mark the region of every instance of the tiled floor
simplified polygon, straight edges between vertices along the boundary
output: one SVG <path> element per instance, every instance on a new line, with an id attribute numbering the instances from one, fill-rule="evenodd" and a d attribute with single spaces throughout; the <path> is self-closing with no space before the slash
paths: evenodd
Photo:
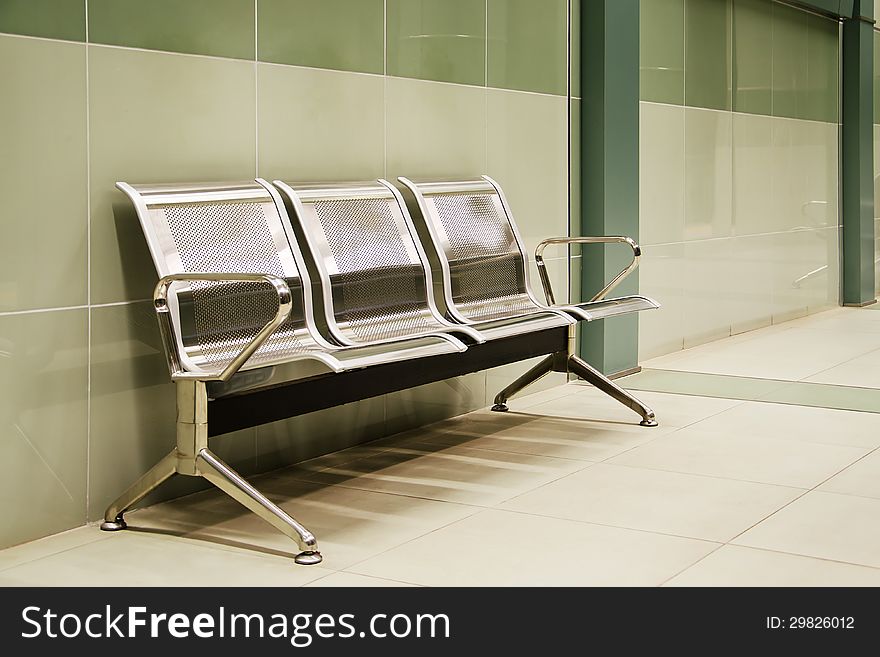
<path id="1" fill-rule="evenodd" d="M 0 584 L 368 586 L 443 585 L 880 585 L 880 374 L 880 311 L 841 309 L 648 361 L 644 373 L 622 380 L 657 411 L 660 428 L 640 428 L 633 413 L 583 383 L 572 383 L 514 401 L 507 415 L 481 411 L 261 476 L 253 482 L 317 534 L 326 560 L 318 567 L 295 566 L 293 543 L 222 495 L 210 491 L 129 514 L 130 531 L 110 535 L 90 526 L 0 552 Z"/>

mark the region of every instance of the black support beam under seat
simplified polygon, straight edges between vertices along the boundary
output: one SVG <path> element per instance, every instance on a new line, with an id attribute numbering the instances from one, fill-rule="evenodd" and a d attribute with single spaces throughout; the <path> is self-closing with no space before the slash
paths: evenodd
<path id="1" fill-rule="evenodd" d="M 215 436 L 340 405 L 528 359 L 567 351 L 568 327 L 559 327 L 470 346 L 466 352 L 438 355 L 400 362 L 384 364 L 337 374 L 331 373 L 294 381 L 287 384 L 211 400 L 208 407 L 209 436 Z"/>

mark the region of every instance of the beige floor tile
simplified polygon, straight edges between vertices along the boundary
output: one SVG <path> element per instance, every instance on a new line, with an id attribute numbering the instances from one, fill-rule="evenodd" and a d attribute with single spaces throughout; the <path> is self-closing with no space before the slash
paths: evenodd
<path id="1" fill-rule="evenodd" d="M 841 364 L 818 373 L 805 380 L 812 382 L 825 383 L 837 385 L 871 388 L 880 388 L 880 350 L 876 350 Z M 875 323 L 875 331 L 880 334 L 880 323 Z M 880 315 L 879 313 L 873 311 L 872 315 Z"/>
<path id="2" fill-rule="evenodd" d="M 758 437 L 771 437 L 786 440 L 871 448 L 880 446 L 880 414 L 823 408 L 759 402 L 748 402 L 701 421 L 690 428 L 695 430 L 732 435 L 746 435 Z"/>
<path id="3" fill-rule="evenodd" d="M 175 537 L 151 535 L 141 532 L 128 531 L 115 534 L 108 540 L 95 541 L 67 551 L 0 572 L 0 585 L 5 586 L 299 586 L 333 572 L 319 567 L 296 567 L 290 559 L 227 548 L 208 547 L 195 541 Z"/>
<path id="4" fill-rule="evenodd" d="M 751 529 L 735 540 L 736 544 L 876 567 L 880 567 L 880 523 L 876 522 L 880 514 L 880 500 L 853 496 L 813 491 L 793 503 Z"/>
<path id="5" fill-rule="evenodd" d="M 344 572 L 334 573 L 305 585 L 305 587 L 412 587 L 416 585 L 407 583 L 382 578 L 360 575 L 354 573 Z"/>
<path id="6" fill-rule="evenodd" d="M 868 453 L 869 449 L 864 448 L 796 441 L 767 436 L 758 436 L 744 432 L 740 434 L 719 434 L 701 430 L 701 424 L 697 424 L 641 446 L 610 459 L 608 463 L 676 472 L 696 474 L 803 488 L 814 487 Z"/>
<path id="7" fill-rule="evenodd" d="M 541 414 L 549 416 L 574 417 L 592 420 L 598 422 L 613 423 L 616 430 L 620 425 L 643 431 L 656 432 L 663 429 L 683 427 L 741 404 L 740 400 L 734 400 L 641 391 L 632 391 L 634 395 L 654 410 L 660 427 L 648 428 L 639 426 L 640 417 L 632 411 L 593 387 L 586 384 L 576 384 L 583 392 L 528 408 L 527 414 Z"/>
<path id="8" fill-rule="evenodd" d="M 529 414 L 512 411 L 505 413 L 493 413 L 488 411 L 472 413 L 444 426 L 432 427 L 418 437 L 419 442 L 569 459 L 600 461 L 657 438 L 674 429 L 670 428 L 663 429 L 638 427 L 639 430 L 623 431 L 613 424 L 589 422 L 575 418 L 534 416 Z"/>
<path id="9" fill-rule="evenodd" d="M 757 587 L 780 586 L 790 587 L 835 586 L 842 587 L 865 586 L 880 586 L 880 570 L 856 565 L 731 545 L 727 544 L 667 582 L 665 586 L 698 586 L 715 587 L 750 586 Z"/>
<path id="10" fill-rule="evenodd" d="M 840 340 L 840 335 L 830 331 L 814 330 L 807 328 L 790 328 L 783 325 L 745 334 L 741 339 L 733 338 L 722 340 L 645 362 L 642 366 L 658 369 L 668 369 L 786 380 L 801 380 L 874 350 L 880 348 L 880 333 L 849 333 L 846 340 Z"/>
<path id="11" fill-rule="evenodd" d="M 714 543 L 495 510 L 487 510 L 354 566 L 349 570 L 362 574 L 433 586 L 632 586 L 657 585 L 718 547 Z"/>
<path id="12" fill-rule="evenodd" d="M 818 490 L 825 492 L 847 494 L 880 499 L 880 451 L 875 451 L 850 466 L 820 486 Z"/>
<path id="13" fill-rule="evenodd" d="M 793 328 L 806 328 L 817 330 L 833 331 L 840 335 L 841 332 L 867 332 L 876 334 L 880 326 L 880 313 L 860 308 L 844 308 L 840 307 L 815 314 L 785 323 L 785 326 Z"/>
<path id="14" fill-rule="evenodd" d="M 253 484 L 316 535 L 324 560 L 321 567 L 338 570 L 477 512 L 478 508 L 444 502 L 310 483 L 295 479 L 290 471 L 280 471 L 256 479 Z M 293 541 L 229 498 L 214 492 L 149 508 L 129 516 L 129 525 L 163 531 L 205 541 L 209 544 L 233 546 L 291 558 L 299 550 Z"/>
<path id="15" fill-rule="evenodd" d="M 803 493 L 800 489 L 684 474 L 604 464 L 598 464 L 505 503 L 502 508 L 523 512 L 722 542 L 729 540 Z"/>
<path id="16" fill-rule="evenodd" d="M 446 446 L 426 443 L 407 443 L 374 456 L 304 476 L 309 480 L 323 484 L 437 500 L 484 506 L 494 505 L 590 465 L 588 462 L 524 454 Z"/>
<path id="17" fill-rule="evenodd" d="M 0 551 L 0 571 L 66 551 L 95 541 L 109 538 L 111 534 L 99 530 L 97 526 L 92 525 L 81 527 L 9 548 Z"/>
<path id="18" fill-rule="evenodd" d="M 515 410 L 527 408 L 573 394 L 579 391 L 579 387 L 574 382 L 570 382 L 562 385 L 555 386 L 546 390 L 530 394 L 523 394 L 508 401 L 508 405 Z M 526 392 L 529 392 L 527 387 Z"/>

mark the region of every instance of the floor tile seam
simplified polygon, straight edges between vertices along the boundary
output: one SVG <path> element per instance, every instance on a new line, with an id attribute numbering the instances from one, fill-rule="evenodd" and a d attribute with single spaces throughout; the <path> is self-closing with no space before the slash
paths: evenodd
<path id="1" fill-rule="evenodd" d="M 313 585 L 317 582 L 324 580 L 335 575 L 344 574 L 350 574 L 374 580 L 395 582 L 395 583 L 420 587 L 424 587 L 424 585 L 393 578 L 391 577 L 382 577 L 373 575 L 369 575 L 361 573 L 351 572 L 343 569 L 332 572 L 322 576 L 317 579 L 298 586 L 301 588 Z"/>
<path id="2" fill-rule="evenodd" d="M 57 556 L 100 541 L 109 539 L 109 536 L 95 536 L 97 537 L 83 543 L 65 548 L 52 553 L 33 558 L 29 558 L 14 564 L 7 566 L 0 567 L 0 573 L 21 566 L 37 562 L 47 558 Z M 47 537 L 51 541 L 52 536 Z M 93 526 L 90 524 L 85 527 Z M 26 543 L 19 545 L 28 545 Z"/>
<path id="3" fill-rule="evenodd" d="M 831 367 L 822 370 L 809 376 L 815 376 L 822 374 L 838 367 L 852 363 L 873 353 L 880 352 L 880 347 L 879 347 L 858 355 L 837 364 Z M 814 382 L 806 381 L 805 379 L 810 377 L 806 377 L 800 380 L 801 382 L 810 383 L 823 383 L 821 382 Z M 876 335 L 876 327 L 872 333 Z M 839 385 L 837 384 L 829 384 L 832 385 Z M 851 386 L 854 387 L 861 387 L 859 386 Z M 847 329 L 848 331 L 852 329 Z"/>
<path id="4" fill-rule="evenodd" d="M 441 442 L 431 442 L 427 440 L 423 444 L 431 446 L 443 447 L 449 449 L 462 448 L 471 450 L 520 456 L 530 456 L 545 459 L 550 459 L 562 461 L 569 461 L 577 463 L 597 463 L 597 460 L 572 457 L 529 453 L 509 450 L 484 447 L 473 447 L 463 443 L 457 444 L 448 444 Z M 478 440 L 490 437 L 491 434 L 477 436 L 471 440 Z M 441 452 L 425 452 L 423 456 L 430 456 Z M 397 448 L 393 448 L 388 451 L 392 451 Z M 399 447 L 406 449 L 403 445 Z M 411 450 L 417 452 L 419 450 Z"/>
<path id="5" fill-rule="evenodd" d="M 776 379 L 762 379 L 766 381 L 780 381 L 780 385 L 772 388 L 760 396 L 747 398 L 741 397 L 733 397 L 709 396 L 685 392 L 671 392 L 654 387 L 647 388 L 632 386 L 628 390 L 669 394 L 675 394 L 683 396 L 700 397 L 715 399 L 728 399 L 732 401 L 765 403 L 812 408 L 821 408 L 851 412 L 879 414 L 880 410 L 872 410 L 865 408 L 861 408 L 834 406 L 824 406 L 817 403 L 806 403 L 802 401 L 794 401 L 771 397 L 784 388 L 792 386 L 798 387 L 803 386 L 824 387 L 847 391 L 851 390 L 868 391 L 877 391 L 880 397 L 880 389 L 805 381 L 784 381 Z M 734 375 L 725 375 L 712 373 L 694 372 L 682 370 L 665 370 L 683 373 L 694 373 L 720 377 L 739 378 L 754 378 L 752 377 L 738 377 Z"/>
<path id="6" fill-rule="evenodd" d="M 729 547 L 743 549 L 758 552 L 764 552 L 788 556 L 805 558 L 832 563 L 866 568 L 880 572 L 880 566 L 874 566 L 862 563 L 829 558 L 777 549 L 736 543 L 725 543 L 724 547 Z"/>
<path id="7" fill-rule="evenodd" d="M 489 507 L 480 507 L 472 506 L 472 512 L 460 518 L 453 519 L 416 536 L 414 536 L 368 557 L 361 559 L 350 564 L 338 572 L 348 572 L 361 575 L 365 574 L 352 569 L 368 561 L 378 557 L 435 533 L 472 517 L 490 509 Z M 406 580 L 382 577 L 384 579 L 390 579 L 403 583 L 421 585 L 417 583 Z M 372 575 L 374 578 L 379 576 Z"/>
<path id="8" fill-rule="evenodd" d="M 595 521 L 526 511 L 497 506 L 485 510 L 531 517 L 554 520 L 582 525 L 608 528 L 657 536 L 674 538 L 717 545 L 719 547 L 725 545 L 726 541 L 675 533 L 673 532 L 648 529 Z"/>
<path id="9" fill-rule="evenodd" d="M 676 428 L 669 432 L 660 434 L 638 445 L 635 445 L 617 454 L 608 457 L 598 462 L 605 463 L 612 459 L 640 448 L 656 442 L 674 435 L 686 429 L 690 429 L 699 423 L 722 414 L 733 409 L 744 405 L 746 401 L 726 398 L 714 398 L 717 399 L 726 399 L 729 401 L 736 401 L 739 402 L 730 407 L 711 414 L 705 417 Z"/>
<path id="10" fill-rule="evenodd" d="M 647 470 L 653 472 L 666 472 L 666 473 L 698 477 L 705 479 L 711 479 L 732 482 L 744 483 L 756 485 L 775 487 L 808 492 L 814 489 L 803 486 L 795 486 L 788 484 L 783 484 L 730 477 L 691 472 L 685 472 L 674 470 L 663 469 L 654 467 L 621 463 L 616 463 L 604 461 L 601 464 L 612 467 L 627 468 L 633 470 Z"/>
<path id="11" fill-rule="evenodd" d="M 722 543 L 709 552 L 690 564 L 679 570 L 658 584 L 657 587 L 663 587 L 671 581 L 686 572 L 695 567 L 706 559 L 720 550 L 728 544 L 726 543 Z"/>
<path id="12" fill-rule="evenodd" d="M 195 537 L 170 533 L 153 532 L 148 529 L 142 529 L 127 534 L 143 534 L 145 538 L 153 542 L 162 541 L 163 537 L 169 539 L 185 539 L 183 545 L 200 549 L 207 549 L 214 553 L 235 556 L 251 557 L 256 558 L 279 565 L 279 560 L 287 561 L 292 559 L 293 554 L 289 557 L 278 554 L 268 554 L 259 549 L 251 549 L 218 543 L 207 538 Z M 32 565 L 49 558 L 79 550 L 106 540 L 114 540 L 110 537 L 100 538 L 48 555 L 6 568 L 0 569 L 0 575 L 21 566 Z M 324 566 L 320 567 L 325 570 L 336 570 Z"/>
<path id="13" fill-rule="evenodd" d="M 727 541 L 727 543 L 731 544 L 748 532 L 790 506 L 810 493 L 815 492 L 824 492 L 818 490 L 818 488 L 838 475 L 846 469 L 850 467 L 857 462 L 865 458 L 870 454 L 876 452 L 876 447 L 875 449 L 831 475 L 780 507 Z M 832 493 L 824 493 L 827 494 L 834 494 Z M 870 498 L 862 498 L 865 499 L 872 499 Z"/>
<path id="14" fill-rule="evenodd" d="M 772 435 L 757 435 L 749 434 L 749 436 L 784 444 L 789 444 L 793 446 L 802 445 L 811 445 L 842 448 L 862 451 L 868 450 L 858 458 L 860 459 L 879 448 L 880 448 L 880 441 L 876 444 L 871 446 L 834 442 L 826 442 L 822 440 L 812 439 L 806 440 L 795 438 L 790 438 L 776 434 Z M 702 420 L 685 427 L 681 427 L 642 444 L 634 446 L 620 454 L 626 453 L 655 442 L 660 439 L 674 435 L 686 430 L 699 432 L 709 439 L 734 439 L 739 435 L 731 430 L 719 429 L 706 429 L 696 426 L 703 422 Z M 800 408 L 825 408 L 823 407 L 803 406 L 792 404 L 779 404 L 783 405 L 794 405 Z M 843 411 L 858 413 L 859 411 Z M 607 458 L 615 458 L 619 454 Z M 841 409 L 827 409 L 831 410 L 843 410 Z"/>

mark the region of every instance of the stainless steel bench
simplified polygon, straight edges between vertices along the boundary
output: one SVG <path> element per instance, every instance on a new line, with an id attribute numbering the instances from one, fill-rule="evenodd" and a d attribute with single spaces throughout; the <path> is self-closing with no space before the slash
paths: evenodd
<path id="1" fill-rule="evenodd" d="M 399 178 L 419 214 L 442 272 L 447 313 L 466 324 L 539 311 L 545 308 L 536 298 L 529 284 L 528 257 L 510 208 L 499 185 L 484 175 L 481 179 L 450 182 L 416 182 L 406 178 Z M 639 264 L 640 248 L 632 239 L 620 236 L 603 237 L 557 237 L 544 240 L 537 246 L 535 259 L 548 304 L 578 320 L 592 321 L 660 307 L 657 302 L 645 296 L 633 295 L 608 299 L 607 295 Z M 587 302 L 574 305 L 557 305 L 543 258 L 544 249 L 551 244 L 584 244 L 589 243 L 625 243 L 632 251 L 632 261 Z M 506 402 L 515 394 L 552 371 L 568 372 L 582 378 L 638 413 L 644 426 L 655 426 L 657 422 L 651 409 L 580 358 L 571 349 L 564 359 L 558 354 L 549 356 L 496 395 L 493 411 L 508 411 Z"/>
<path id="2" fill-rule="evenodd" d="M 610 304 L 549 307 L 538 302 L 529 290 L 522 249 L 508 256 L 516 279 L 509 289 L 524 290 L 495 302 L 503 276 L 485 279 L 491 289 L 486 300 L 468 287 L 469 300 L 459 305 L 462 279 L 449 272 L 463 271 L 455 259 L 447 259 L 441 277 L 433 277 L 430 261 L 398 189 L 384 181 L 343 185 L 277 185 L 289 203 L 294 222 L 276 188 L 260 179 L 239 183 L 160 185 L 116 184 L 133 202 L 159 277 L 153 299 L 171 375 L 177 386 L 177 446 L 108 507 L 101 528 L 110 532 L 126 528 L 124 513 L 173 474 L 203 477 L 294 540 L 300 549 L 295 562 L 312 565 L 321 561 L 315 536 L 209 451 L 209 437 L 538 356 L 557 370 L 562 362 L 576 374 L 578 360 L 570 354 L 572 326 Z M 504 399 L 526 385 L 524 376 L 498 396 Z M 497 253 L 472 253 L 473 261 L 495 262 Z M 423 202 L 431 193 L 410 183 Z M 640 404 L 644 425 L 654 414 Z M 480 272 L 491 271 L 491 265 L 475 265 Z M 537 378 L 538 367 L 526 375 Z"/>

